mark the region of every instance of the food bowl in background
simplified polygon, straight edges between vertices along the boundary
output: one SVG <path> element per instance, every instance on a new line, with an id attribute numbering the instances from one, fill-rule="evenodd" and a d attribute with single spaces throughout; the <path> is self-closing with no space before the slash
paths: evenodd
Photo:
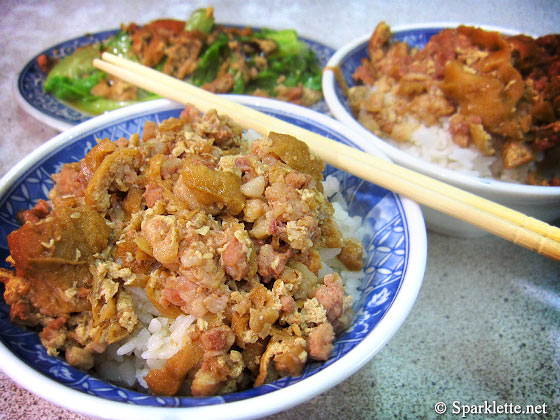
<path id="1" fill-rule="evenodd" d="M 244 419 L 259 417 L 290 408 L 338 384 L 362 367 L 388 342 L 407 316 L 416 298 L 423 279 L 427 253 L 426 231 L 420 207 L 410 200 L 329 166 L 325 173 L 333 175 L 340 181 L 341 190 L 349 205 L 349 214 L 363 218 L 365 258 L 365 275 L 352 306 L 355 313 L 351 327 L 336 339 L 332 356 L 325 362 L 308 364 L 300 377 L 287 377 L 249 390 L 213 397 L 160 397 L 120 387 L 68 365 L 65 361 L 48 355 L 35 332 L 26 330 L 10 322 L 9 307 L 0 298 L 0 368 L 15 381 L 32 392 L 53 403 L 84 414 L 102 418 L 121 419 L 171 419 L 175 418 Z M 63 163 L 80 160 L 95 144 L 97 138 L 119 139 L 141 131 L 146 120 L 159 122 L 172 116 L 178 116 L 184 106 L 165 100 L 158 100 L 125 108 L 91 119 L 55 137 L 29 155 L 0 180 L 0 266 L 8 268 L 5 260 L 8 255 L 6 236 L 18 227 L 16 216 L 18 211 L 33 207 L 37 199 L 46 197 L 53 184 L 50 175 L 59 171 Z M 273 100 L 253 97 L 231 96 L 234 100 L 354 147 L 363 148 L 385 158 L 384 154 L 375 150 L 357 135 L 337 121 L 311 110 Z"/>
<path id="2" fill-rule="evenodd" d="M 99 32 L 90 33 L 58 43 L 34 55 L 21 70 L 12 88 L 14 97 L 20 107 L 30 115 L 45 124 L 59 131 L 65 130 L 91 118 L 91 114 L 80 110 L 61 100 L 44 90 L 44 84 L 48 75 L 40 67 L 38 63 L 38 57 L 45 55 L 60 60 L 71 55 L 78 49 L 97 43 L 103 42 L 120 31 L 120 27 Z M 335 52 L 332 48 L 317 41 L 302 37 L 298 37 L 300 41 L 306 44 L 315 54 L 319 65 L 324 67 L 329 57 Z M 310 107 L 318 112 L 327 113 L 327 107 L 323 99 Z M 241 26 L 229 24 L 222 24 L 227 27 L 242 29 Z M 263 28 L 251 27 L 256 32 Z"/>
<path id="3" fill-rule="evenodd" d="M 560 217 L 560 187 L 531 186 L 501 181 L 469 175 L 445 168 L 410 154 L 389 143 L 366 129 L 353 115 L 346 96 L 336 78 L 333 68 L 337 68 L 349 87 L 354 86 L 352 75 L 363 59 L 368 57 L 368 43 L 371 32 L 350 42 L 336 51 L 329 61 L 323 74 L 323 92 L 329 109 L 336 118 L 354 131 L 367 143 L 363 147 L 367 152 L 371 146 L 373 152 L 380 149 L 395 163 L 424 174 L 547 222 L 551 222 Z M 483 230 L 425 206 L 422 207 L 427 227 L 433 231 L 457 237 L 477 237 L 487 234 Z M 445 28 L 458 27 L 458 23 L 427 23 L 422 25 L 398 26 L 391 28 L 393 39 L 406 42 L 411 46 L 423 47 L 431 37 Z M 510 35 L 518 34 L 517 31 L 489 26 L 465 24 Z"/>

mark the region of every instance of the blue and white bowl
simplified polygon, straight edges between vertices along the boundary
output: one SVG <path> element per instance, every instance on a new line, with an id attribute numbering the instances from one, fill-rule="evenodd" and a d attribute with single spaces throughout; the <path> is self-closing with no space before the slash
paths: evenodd
<path id="1" fill-rule="evenodd" d="M 368 42 L 371 36 L 371 32 L 350 42 L 336 51 L 329 61 L 323 74 L 322 84 L 325 100 L 332 114 L 345 125 L 355 131 L 365 141 L 364 150 L 375 153 L 380 149 L 395 163 L 437 179 L 547 222 L 560 218 L 560 187 L 543 187 L 517 184 L 469 175 L 447 169 L 410 154 L 380 138 L 361 125 L 353 115 L 346 96 L 337 81 L 332 68 L 338 68 L 349 87 L 356 85 L 351 77 L 363 58 L 368 58 Z M 479 237 L 487 233 L 471 225 L 424 206 L 421 206 L 428 228 L 439 233 L 460 237 Z M 407 43 L 411 46 L 422 48 L 432 36 L 444 29 L 457 27 L 459 23 L 427 23 L 425 24 L 400 26 L 392 27 L 393 39 Z M 475 26 L 509 35 L 516 35 L 518 31 L 490 26 L 467 24 L 469 26 Z"/>
<path id="2" fill-rule="evenodd" d="M 300 377 L 285 377 L 269 384 L 244 391 L 221 396 L 202 398 L 172 397 L 157 397 L 116 386 L 68 365 L 65 361 L 47 355 L 36 334 L 11 323 L 9 317 L 9 307 L 0 298 L 0 368 L 16 382 L 47 400 L 83 414 L 112 419 L 169 419 L 173 418 L 244 419 L 260 417 L 292 407 L 336 385 L 358 370 L 386 344 L 403 322 L 416 298 L 423 279 L 427 253 L 426 234 L 422 213 L 416 203 L 329 166 L 326 172 L 340 179 L 341 190 L 350 206 L 350 215 L 363 217 L 366 276 L 359 289 L 360 297 L 353 305 L 355 317 L 350 329 L 337 338 L 332 356 L 326 362 L 309 364 Z M 96 143 L 95 139 L 107 137 L 114 140 L 141 131 L 146 120 L 160 121 L 179 114 L 184 106 L 165 100 L 158 100 L 121 109 L 89 120 L 53 138 L 16 165 L 0 182 L 0 265 L 7 267 L 5 259 L 8 255 L 6 236 L 19 226 L 16 217 L 18 211 L 32 207 L 40 197 L 45 199 L 53 184 L 49 174 L 59 171 L 63 163 L 80 160 Z M 363 148 L 363 141 L 339 122 L 311 110 L 273 100 L 233 95 L 234 100 L 354 147 Z"/>

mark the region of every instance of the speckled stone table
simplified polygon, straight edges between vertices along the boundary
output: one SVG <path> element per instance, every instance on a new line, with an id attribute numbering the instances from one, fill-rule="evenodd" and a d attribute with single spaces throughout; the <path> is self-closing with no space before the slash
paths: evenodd
<path id="1" fill-rule="evenodd" d="M 386 347 L 358 372 L 334 388 L 301 405 L 269 418 L 276 420 L 317 419 L 438 418 L 433 409 L 437 402 L 447 403 L 449 410 L 443 418 L 461 418 L 452 414 L 453 404 L 476 405 L 494 401 L 498 404 L 546 404 L 547 415 L 520 416 L 494 415 L 485 418 L 560 418 L 560 265 L 495 237 L 487 236 L 480 239 L 459 239 L 428 233 L 428 260 L 424 282 L 417 301 L 406 321 Z M 118 27 L 121 22 L 143 22 L 159 17 L 185 18 L 193 9 L 212 4 L 219 22 L 262 26 L 295 28 L 300 34 L 337 48 L 354 38 L 371 31 L 378 21 L 385 20 L 391 25 L 440 21 L 450 21 L 503 26 L 535 34 L 559 31 L 560 3 L 556 1 L 430 1 L 271 1 L 129 1 L 115 2 L 96 0 L 46 2 L 2 0 L 0 4 L 0 39 L 4 40 L 0 59 L 0 98 L 0 177 L 16 162 L 57 132 L 30 117 L 14 102 L 12 91 L 18 73 L 28 60 L 38 52 L 57 43 L 83 34 Z M 83 416 L 52 404 L 23 389 L 0 372 L 0 420 L 21 420 L 88 419 Z"/>

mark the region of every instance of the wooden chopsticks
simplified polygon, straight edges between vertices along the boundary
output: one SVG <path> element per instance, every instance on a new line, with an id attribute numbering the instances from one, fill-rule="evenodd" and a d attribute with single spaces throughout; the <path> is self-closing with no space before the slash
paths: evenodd
<path id="1" fill-rule="evenodd" d="M 95 59 L 94 64 L 97 68 L 159 95 L 183 104 L 192 104 L 204 112 L 213 109 L 228 115 L 246 129 L 251 128 L 264 135 L 271 131 L 292 135 L 307 143 L 311 150 L 328 164 L 348 172 L 365 180 L 407 197 L 419 203 L 471 224 L 507 240 L 543 255 L 560 261 L 560 229 L 527 215 L 416 172 L 347 146 L 325 137 L 237 103 L 142 65 L 108 53 L 103 53 L 102 59 Z"/>

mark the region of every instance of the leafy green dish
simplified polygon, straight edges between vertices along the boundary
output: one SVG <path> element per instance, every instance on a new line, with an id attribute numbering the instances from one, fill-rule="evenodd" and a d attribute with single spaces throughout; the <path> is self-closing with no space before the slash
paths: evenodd
<path id="1" fill-rule="evenodd" d="M 93 66 L 93 59 L 107 51 L 141 63 L 215 93 L 230 93 L 255 95 L 275 98 L 306 106 L 310 106 L 322 99 L 321 86 L 321 67 L 313 50 L 300 40 L 294 30 L 281 30 L 238 28 L 215 24 L 212 8 L 195 10 L 187 21 L 168 19 L 159 19 L 142 26 L 133 23 L 122 26 L 119 32 L 104 41 L 83 47 L 56 62 L 44 55 L 38 57 L 39 66 L 47 75 L 43 86 L 44 90 L 69 105 L 83 112 L 95 115 L 134 103 L 157 98 L 154 94 L 104 73 Z"/>

